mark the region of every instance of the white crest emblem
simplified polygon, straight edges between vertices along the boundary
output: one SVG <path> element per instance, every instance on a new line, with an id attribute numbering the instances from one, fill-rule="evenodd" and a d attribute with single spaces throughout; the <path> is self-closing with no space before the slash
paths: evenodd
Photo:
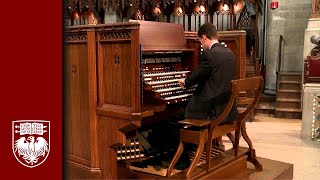
<path id="1" fill-rule="evenodd" d="M 44 162 L 49 155 L 50 147 L 50 121 L 38 120 L 20 120 L 18 121 L 13 121 L 12 126 L 12 145 L 13 153 L 16 159 L 22 164 L 27 167 L 32 168 L 38 166 Z"/>

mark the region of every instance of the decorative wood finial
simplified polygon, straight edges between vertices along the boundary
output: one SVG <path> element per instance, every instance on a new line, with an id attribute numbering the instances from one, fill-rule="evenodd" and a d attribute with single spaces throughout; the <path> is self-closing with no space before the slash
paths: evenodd
<path id="1" fill-rule="evenodd" d="M 311 18 L 320 18 L 320 0 L 312 0 L 312 13 Z"/>

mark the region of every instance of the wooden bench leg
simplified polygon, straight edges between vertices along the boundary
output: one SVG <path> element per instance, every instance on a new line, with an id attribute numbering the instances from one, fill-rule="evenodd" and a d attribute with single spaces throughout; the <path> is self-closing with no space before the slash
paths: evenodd
<path id="1" fill-rule="evenodd" d="M 190 177 L 191 173 L 196 166 L 198 162 L 201 157 L 204 147 L 205 142 L 203 138 L 198 145 L 198 146 L 195 157 L 194 158 L 187 172 L 186 177 Z"/>
<path id="2" fill-rule="evenodd" d="M 207 167 L 206 165 L 207 173 L 210 169 L 210 160 L 211 154 L 212 144 L 212 140 L 213 139 L 209 138 L 206 144 L 206 159 Z"/>
<path id="3" fill-rule="evenodd" d="M 184 149 L 184 143 L 183 145 L 182 141 L 180 141 L 176 152 L 168 168 L 167 172 L 167 176 L 170 176 L 174 167 L 179 159 Z"/>
<path id="4" fill-rule="evenodd" d="M 253 146 L 251 141 L 249 137 L 246 132 L 246 128 L 245 124 L 247 123 L 244 122 L 241 127 L 241 132 L 243 137 L 247 143 L 249 147 L 248 161 L 252 163 L 254 165 L 256 170 L 261 171 L 263 170 L 263 167 L 261 163 L 257 160 L 255 152 L 255 149 L 253 149 Z"/>
<path id="5" fill-rule="evenodd" d="M 237 158 L 238 155 L 238 151 L 240 138 L 240 129 L 236 129 L 235 132 L 235 143 L 233 148 L 234 150 L 234 154 Z"/>
<path id="6" fill-rule="evenodd" d="M 233 146 L 234 149 L 235 146 L 235 139 L 232 133 L 227 133 L 227 136 L 230 140 Z"/>

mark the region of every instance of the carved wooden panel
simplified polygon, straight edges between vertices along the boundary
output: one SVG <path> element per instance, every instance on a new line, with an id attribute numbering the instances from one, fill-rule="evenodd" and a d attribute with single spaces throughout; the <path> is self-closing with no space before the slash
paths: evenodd
<path id="1" fill-rule="evenodd" d="M 130 40 L 131 36 L 131 32 L 130 31 L 126 31 L 118 32 L 112 31 L 114 32 L 104 32 L 100 33 L 100 39 L 103 40 L 118 39 L 126 39 Z"/>
<path id="2" fill-rule="evenodd" d="M 103 72 L 104 94 L 105 102 L 103 103 L 109 104 L 120 105 L 130 107 L 131 105 L 131 83 L 132 79 L 131 72 L 131 55 L 129 50 L 131 48 L 129 43 L 105 43 L 101 44 L 101 48 L 103 55 Z M 126 49 L 128 51 L 123 51 Z"/>
<path id="3" fill-rule="evenodd" d="M 83 159 L 90 160 L 90 150 L 88 142 L 90 141 L 88 134 L 89 134 L 89 124 L 90 120 L 89 115 L 89 110 L 87 107 L 89 103 L 88 82 L 88 52 L 86 44 L 78 44 L 72 44 L 66 45 L 65 50 L 66 53 L 65 58 L 65 97 L 65 109 L 68 113 L 65 114 L 67 120 L 66 123 L 66 153 L 74 155 L 72 156 L 80 157 Z M 77 130 L 81 128 L 81 132 Z"/>
<path id="4" fill-rule="evenodd" d="M 187 45 L 182 25 L 178 24 L 162 23 L 157 22 L 141 21 L 132 21 L 135 22 L 139 22 L 140 26 L 140 40 L 142 51 L 176 51 L 187 50 Z"/>
<path id="5" fill-rule="evenodd" d="M 125 120 L 123 119 L 115 118 L 108 116 L 99 116 L 99 131 L 97 132 L 99 135 L 99 158 L 101 159 L 100 164 L 100 168 L 104 170 L 103 172 L 102 170 L 102 179 L 117 179 L 118 175 L 117 174 L 117 154 L 115 150 L 111 148 L 112 145 L 116 143 L 123 143 L 124 145 L 126 139 L 123 133 L 120 132 L 119 129 L 130 124 L 130 121 Z"/>
<path id="6" fill-rule="evenodd" d="M 96 67 L 95 62 L 96 58 L 95 41 L 95 32 L 90 29 L 87 31 L 83 31 L 86 27 L 80 27 L 76 28 L 65 28 L 65 36 L 66 40 L 64 46 L 65 50 L 64 65 L 64 98 L 64 123 L 66 131 L 65 136 L 65 159 L 66 163 L 65 170 L 70 178 L 100 177 L 99 160 L 97 157 L 97 149 L 98 147 L 96 129 L 96 83 Z"/>
<path id="7" fill-rule="evenodd" d="M 69 42 L 82 41 L 86 41 L 87 39 L 87 33 L 85 32 L 81 33 L 65 33 L 64 40 L 65 42 Z"/>
<path id="8" fill-rule="evenodd" d="M 314 18 L 320 18 L 320 0 L 312 0 L 312 13 L 311 17 Z"/>
<path id="9" fill-rule="evenodd" d="M 246 49 L 245 47 L 246 43 L 246 32 L 244 31 L 218 31 L 218 39 L 220 43 L 225 43 L 227 46 L 229 48 L 234 52 L 236 60 L 236 79 L 240 79 L 245 78 L 246 67 L 245 63 Z"/>
<path id="10" fill-rule="evenodd" d="M 237 28 L 235 29 L 244 30 L 251 30 L 252 34 L 254 31 L 255 26 L 254 21 L 251 17 L 247 9 L 248 8 L 244 8 L 244 10 L 241 14 L 238 21 Z"/>

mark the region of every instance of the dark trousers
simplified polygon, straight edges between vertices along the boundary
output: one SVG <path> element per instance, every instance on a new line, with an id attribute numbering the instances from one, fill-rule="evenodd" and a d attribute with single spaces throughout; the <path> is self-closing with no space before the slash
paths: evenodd
<path id="1" fill-rule="evenodd" d="M 184 109 L 182 109 L 172 116 L 168 117 L 167 121 L 165 123 L 159 124 L 158 124 L 152 128 L 152 133 L 150 134 L 148 139 L 150 144 L 155 148 L 161 152 L 164 152 L 175 151 L 177 147 L 179 142 L 180 131 L 181 125 L 177 122 L 185 119 L 184 114 Z"/>

